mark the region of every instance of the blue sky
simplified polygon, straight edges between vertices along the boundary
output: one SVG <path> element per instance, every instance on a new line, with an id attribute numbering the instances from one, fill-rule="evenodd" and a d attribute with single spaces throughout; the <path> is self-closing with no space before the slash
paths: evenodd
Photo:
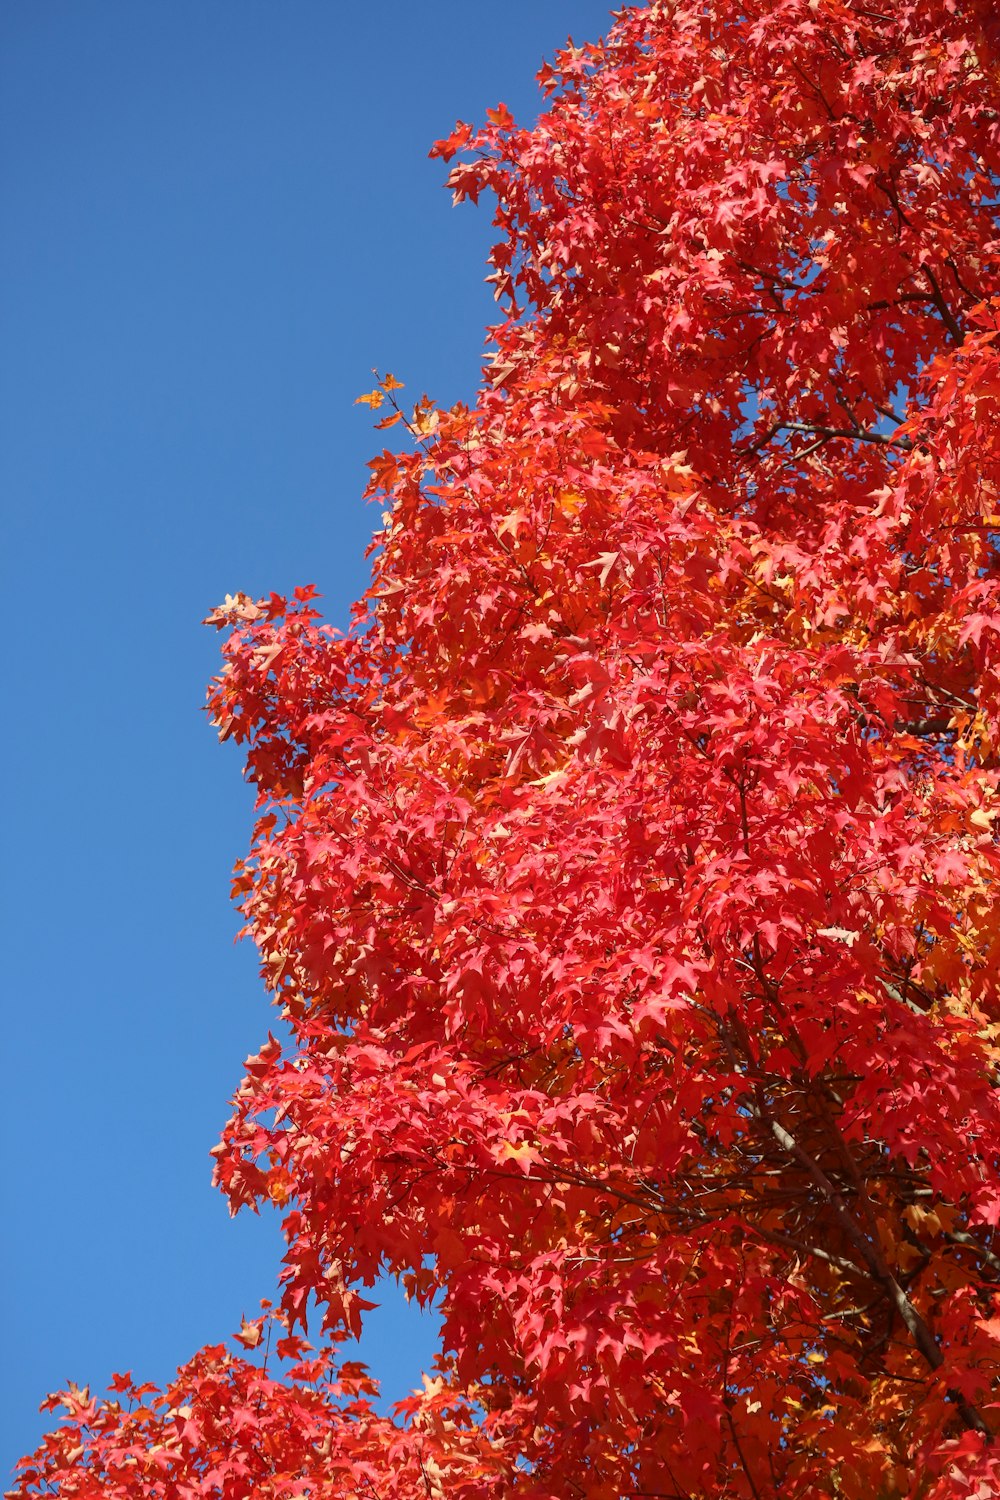
<path id="1" fill-rule="evenodd" d="M 504 6 L 257 0 L 7 0 L 0 10 L 0 491 L 4 498 L 5 681 L 4 1030 L 7 1087 L 0 1466 L 4 1471 L 43 1431 L 38 1400 L 70 1378 L 101 1388 L 115 1368 L 161 1381 L 200 1344 L 227 1336 L 272 1288 L 282 1249 L 275 1220 L 229 1216 L 210 1184 L 210 1157 L 244 1058 L 260 1044 L 270 1019 L 251 948 L 235 945 L 227 873 L 248 842 L 250 799 L 232 746 L 218 747 L 200 709 L 219 639 L 197 623 L 230 590 L 263 593 L 315 581 L 336 624 L 366 583 L 365 546 L 376 517 L 360 500 L 367 458 L 381 446 L 366 409 L 353 405 L 375 365 L 445 403 L 474 393 L 491 301 L 483 280 L 490 229 L 487 209 L 452 209 L 441 163 L 426 160 L 431 141 L 503 99 L 523 121 L 538 113 L 534 71 L 567 38 L 593 40 L 606 30 L 607 5 L 596 0 L 509 0 Z M 431 1341 L 421 1317 L 388 1293 L 363 1349 L 393 1399 L 416 1382 Z"/>

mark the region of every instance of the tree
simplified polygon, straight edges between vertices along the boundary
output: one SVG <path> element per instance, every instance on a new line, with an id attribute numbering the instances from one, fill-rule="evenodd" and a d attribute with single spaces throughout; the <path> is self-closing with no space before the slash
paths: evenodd
<path id="1" fill-rule="evenodd" d="M 234 887 L 293 1042 L 252 1057 L 217 1157 L 217 1181 L 234 1208 L 281 1205 L 288 1247 L 277 1305 L 241 1331 L 249 1351 L 274 1329 L 278 1364 L 208 1348 L 161 1395 L 121 1377 L 137 1408 L 64 1392 L 69 1421 L 22 1470 L 17 1496 L 362 1496 L 987 1497 L 1000 1491 L 1000 1106 L 1000 923 L 997 918 L 1000 715 L 1000 278 L 1000 28 L 989 0 L 656 0 L 621 12 L 605 45 L 569 49 L 539 75 L 548 105 L 535 129 L 518 129 L 503 105 L 437 145 L 458 199 L 497 196 L 494 284 L 503 315 L 475 405 L 402 411 L 389 376 L 365 399 L 414 440 L 373 460 L 369 495 L 384 506 L 370 588 L 345 635 L 322 625 L 309 588 L 288 599 L 229 598 L 209 619 L 229 631 L 210 706 L 221 735 L 244 743 L 261 813 Z M 365 1289 L 388 1272 L 443 1317 L 439 1368 L 392 1422 L 374 1415 L 363 1370 L 337 1366 L 339 1341 L 362 1323 Z"/>

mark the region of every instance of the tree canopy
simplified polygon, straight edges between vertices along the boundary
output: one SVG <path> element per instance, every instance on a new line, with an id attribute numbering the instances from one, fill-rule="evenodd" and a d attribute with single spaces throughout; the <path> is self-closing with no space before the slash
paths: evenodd
<path id="1" fill-rule="evenodd" d="M 1000 1491 L 1000 991 L 997 821 L 1000 738 L 1000 273 L 1000 23 L 986 0 L 659 0 L 620 11 L 605 43 L 566 50 L 539 74 L 545 112 L 521 129 L 502 105 L 437 144 L 457 200 L 493 194 L 499 233 L 491 272 L 501 313 L 473 405 L 402 404 L 391 375 L 364 398 L 404 442 L 373 459 L 368 494 L 385 512 L 372 549 L 372 584 L 345 633 L 323 624 L 308 586 L 290 598 L 229 598 L 209 619 L 228 633 L 209 705 L 221 735 L 245 745 L 260 816 L 234 889 L 292 1043 L 269 1041 L 250 1059 L 215 1164 L 233 1209 L 279 1204 L 288 1246 L 274 1305 L 240 1331 L 245 1350 L 203 1349 L 163 1394 L 123 1376 L 105 1402 L 75 1388 L 51 1399 L 70 1419 L 23 1466 L 17 1497 L 197 1497 L 622 1497 L 984 1497 Z M 438 1366 L 392 1420 L 375 1413 L 367 1372 L 343 1359 L 375 1280 L 389 1273 L 442 1317 Z"/>

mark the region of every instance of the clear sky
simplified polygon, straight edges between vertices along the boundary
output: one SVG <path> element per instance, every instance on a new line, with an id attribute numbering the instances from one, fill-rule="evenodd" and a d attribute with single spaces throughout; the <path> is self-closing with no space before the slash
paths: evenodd
<path id="1" fill-rule="evenodd" d="M 235 945 L 227 873 L 248 842 L 251 800 L 232 746 L 218 747 L 200 707 L 219 641 L 197 623 L 228 591 L 269 592 L 315 581 L 336 624 L 366 583 L 364 548 L 376 517 L 360 500 L 367 458 L 381 446 L 366 409 L 352 405 L 375 365 L 445 403 L 473 395 L 491 303 L 484 281 L 489 210 L 451 207 L 441 163 L 426 160 L 431 141 L 503 99 L 523 121 L 537 114 L 536 67 L 568 38 L 594 40 L 607 28 L 605 0 L 512 0 L 488 6 L 445 0 L 357 5 L 322 0 L 3 0 L 0 16 L 0 485 L 4 506 L 6 836 L 3 855 L 4 1137 L 2 1471 L 43 1431 L 37 1402 L 69 1378 L 101 1388 L 115 1368 L 161 1381 L 200 1344 L 227 1336 L 273 1287 L 282 1248 L 274 1219 L 230 1218 L 210 1185 L 210 1157 L 245 1056 L 258 1048 L 270 1019 L 251 948 Z M 428 1325 L 389 1289 L 363 1349 L 392 1399 L 414 1384 L 431 1345 Z"/>

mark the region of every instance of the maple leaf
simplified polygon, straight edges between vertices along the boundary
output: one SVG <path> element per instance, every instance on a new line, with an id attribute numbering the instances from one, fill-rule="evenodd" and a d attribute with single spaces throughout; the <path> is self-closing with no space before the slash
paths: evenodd
<path id="1" fill-rule="evenodd" d="M 265 1320 L 261 1318 L 248 1321 L 244 1318 L 241 1322 L 241 1329 L 234 1337 L 243 1347 L 249 1350 L 258 1347 L 263 1337 L 263 1325 Z"/>
<path id="2" fill-rule="evenodd" d="M 516 538 L 519 528 L 529 520 L 529 516 L 523 509 L 517 508 L 504 517 L 497 527 L 497 537 L 502 536 L 507 533 Z"/>
<path id="3" fill-rule="evenodd" d="M 377 388 L 361 395 L 355 400 L 355 404 L 364 404 L 373 410 L 377 410 L 383 403 L 385 398 L 383 391 Z"/>

